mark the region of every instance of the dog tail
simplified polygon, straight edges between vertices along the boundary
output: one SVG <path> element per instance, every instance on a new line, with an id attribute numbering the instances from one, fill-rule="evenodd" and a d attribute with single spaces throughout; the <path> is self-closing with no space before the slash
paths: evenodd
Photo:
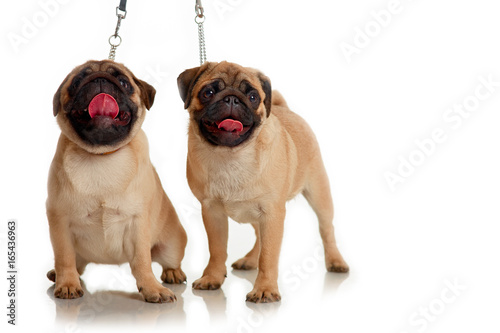
<path id="1" fill-rule="evenodd" d="M 275 106 L 280 106 L 288 108 L 288 106 L 284 98 L 279 91 L 275 90 L 273 90 L 272 93 L 272 105 Z"/>

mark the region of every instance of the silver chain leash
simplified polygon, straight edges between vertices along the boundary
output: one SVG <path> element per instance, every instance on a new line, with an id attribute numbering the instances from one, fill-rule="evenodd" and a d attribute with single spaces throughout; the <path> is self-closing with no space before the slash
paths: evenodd
<path id="1" fill-rule="evenodd" d="M 108 41 L 111 47 L 108 58 L 110 60 L 115 60 L 116 51 L 117 47 L 121 44 L 122 40 L 120 36 L 118 34 L 121 24 L 121 19 L 125 19 L 127 12 L 126 10 L 122 11 L 119 7 L 116 7 L 116 14 L 118 18 L 117 24 L 115 29 L 115 33 L 109 37 Z"/>
<path id="2" fill-rule="evenodd" d="M 196 14 L 195 21 L 197 23 L 198 27 L 199 46 L 200 58 L 200 66 L 207 61 L 206 60 L 206 49 L 205 44 L 204 29 L 203 24 L 205 20 L 204 11 L 203 7 L 201 3 L 201 0 L 196 0 L 195 10 Z"/>

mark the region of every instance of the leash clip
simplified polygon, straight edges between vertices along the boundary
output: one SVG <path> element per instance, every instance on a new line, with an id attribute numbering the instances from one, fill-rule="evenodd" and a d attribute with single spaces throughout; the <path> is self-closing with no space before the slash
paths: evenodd
<path id="1" fill-rule="evenodd" d="M 195 10 L 197 17 L 202 18 L 204 17 L 204 10 L 202 5 L 201 0 L 196 0 Z"/>
<path id="2" fill-rule="evenodd" d="M 121 19 L 125 19 L 126 17 L 127 11 L 125 10 L 121 10 L 120 7 L 116 7 L 116 13 L 117 17 L 121 20 Z"/>

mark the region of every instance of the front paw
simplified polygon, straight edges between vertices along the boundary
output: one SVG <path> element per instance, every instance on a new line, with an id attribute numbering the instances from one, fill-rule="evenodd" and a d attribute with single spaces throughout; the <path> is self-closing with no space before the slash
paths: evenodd
<path id="1" fill-rule="evenodd" d="M 277 302 L 281 301 L 281 296 L 277 287 L 262 287 L 254 286 L 254 288 L 251 292 L 247 294 L 246 301 L 257 303 L 266 303 Z"/>
<path id="2" fill-rule="evenodd" d="M 176 301 L 176 297 L 174 293 L 168 288 L 164 287 L 159 284 L 158 286 L 150 287 L 140 287 L 139 292 L 143 295 L 145 302 L 156 303 L 171 303 Z"/>
<path id="3" fill-rule="evenodd" d="M 54 297 L 62 299 L 74 299 L 82 297 L 84 293 L 79 281 L 78 282 L 68 283 L 56 283 L 56 285 L 54 291 Z"/>
<path id="4" fill-rule="evenodd" d="M 224 281 L 225 277 L 219 278 L 210 275 L 206 275 L 193 282 L 193 286 L 192 284 L 193 289 L 204 290 L 214 290 L 219 289 Z"/>

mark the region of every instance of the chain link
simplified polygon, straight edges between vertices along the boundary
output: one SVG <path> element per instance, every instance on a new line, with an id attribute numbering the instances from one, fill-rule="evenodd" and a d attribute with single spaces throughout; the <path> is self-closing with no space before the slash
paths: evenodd
<path id="1" fill-rule="evenodd" d="M 203 22 L 199 22 L 201 23 L 198 23 L 198 29 L 199 45 L 200 61 L 200 65 L 201 65 L 206 62 L 206 49 L 205 44 L 204 31 Z"/>
<path id="2" fill-rule="evenodd" d="M 110 60 L 115 60 L 116 52 L 117 47 L 121 44 L 122 40 L 121 38 L 118 34 L 121 24 L 122 19 L 125 19 L 127 11 L 121 11 L 118 6 L 116 9 L 116 14 L 118 18 L 117 24 L 115 29 L 115 33 L 109 37 L 108 42 L 111 46 L 108 58 Z"/>
<path id="3" fill-rule="evenodd" d="M 195 22 L 197 23 L 198 27 L 199 48 L 200 62 L 200 66 L 207 61 L 206 60 L 206 50 L 204 32 L 204 28 L 203 24 L 205 20 L 204 11 L 203 7 L 201 3 L 201 0 L 196 0 L 195 13 L 196 11 Z"/>

